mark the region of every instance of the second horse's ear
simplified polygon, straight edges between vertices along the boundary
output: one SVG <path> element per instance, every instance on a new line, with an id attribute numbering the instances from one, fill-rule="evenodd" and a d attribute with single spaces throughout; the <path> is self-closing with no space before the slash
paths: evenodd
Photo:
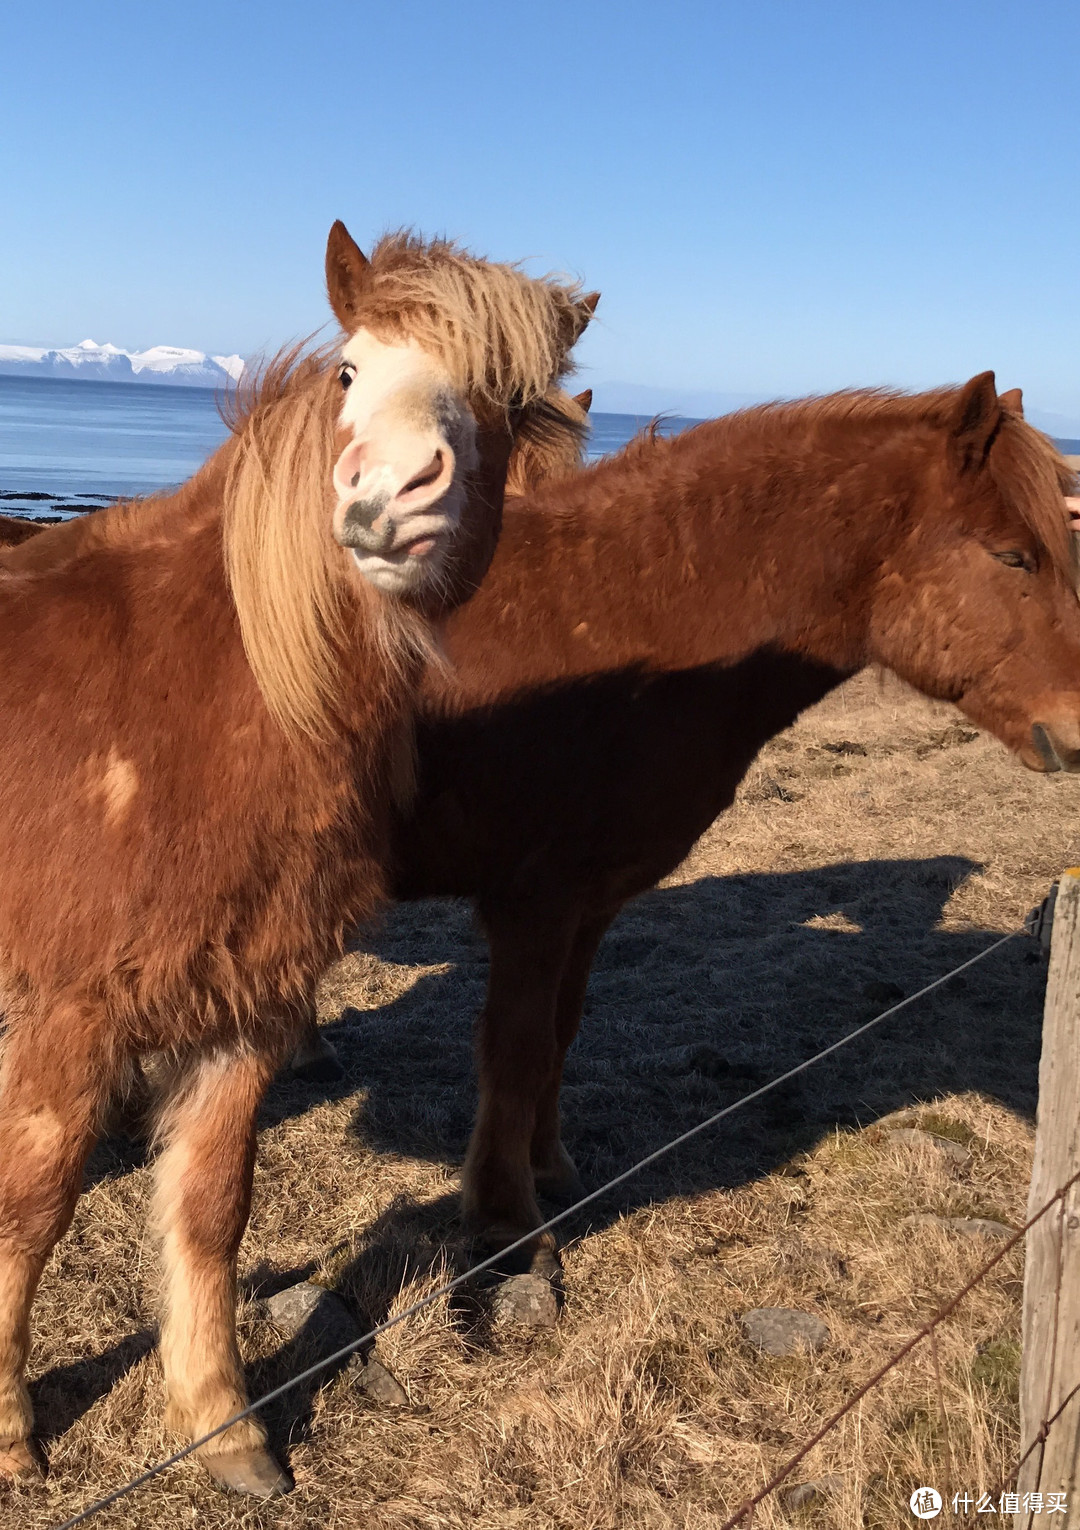
<path id="1" fill-rule="evenodd" d="M 573 402 L 577 404 L 584 413 L 588 414 L 591 408 L 593 396 L 593 391 L 590 387 L 573 396 Z"/>
<path id="2" fill-rule="evenodd" d="M 350 336 L 359 327 L 358 318 L 363 298 L 371 283 L 371 264 L 352 238 L 343 223 L 338 219 L 330 230 L 326 252 L 326 281 L 330 305 L 342 329 Z"/>
<path id="3" fill-rule="evenodd" d="M 1018 388 L 1013 388 L 998 395 L 998 401 L 1002 408 L 1021 418 L 1024 416 L 1022 396 L 1022 390 Z"/>
<path id="4" fill-rule="evenodd" d="M 994 372 L 988 371 L 975 376 L 959 390 L 953 410 L 951 434 L 962 470 L 978 468 L 984 462 L 993 435 L 1001 421 L 1001 406 L 997 394 Z"/>

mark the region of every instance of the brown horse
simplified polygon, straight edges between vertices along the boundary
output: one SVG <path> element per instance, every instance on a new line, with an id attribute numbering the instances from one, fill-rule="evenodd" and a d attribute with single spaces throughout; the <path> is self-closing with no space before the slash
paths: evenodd
<path id="1" fill-rule="evenodd" d="M 912 396 L 864 392 L 750 410 L 667 439 L 641 440 L 618 456 L 507 505 L 502 540 L 484 587 L 447 625 L 451 671 L 427 674 L 418 740 L 418 793 L 395 831 L 395 897 L 458 895 L 475 900 L 491 945 L 489 989 L 478 1032 L 480 1111 L 463 1173 L 468 1220 L 497 1247 L 540 1220 L 533 1190 L 563 1194 L 576 1188 L 575 1170 L 560 1142 L 558 1099 L 563 1057 L 577 1030 L 591 961 L 603 933 L 624 902 L 670 873 L 731 798 L 758 750 L 802 711 L 866 664 L 883 664 L 932 697 L 953 701 L 1038 771 L 1080 766 L 1080 611 L 1062 497 L 1071 476 L 1050 443 L 1021 420 L 1017 393 L 997 397 L 991 373 L 957 389 Z"/>
<path id="2" fill-rule="evenodd" d="M 24 1380 L 32 1297 L 49 1251 L 69 1222 L 102 1109 L 141 1052 L 167 1053 L 173 1077 L 159 1115 L 156 1209 L 163 1245 L 165 1309 L 160 1338 L 170 1425 L 195 1437 L 220 1425 L 246 1402 L 234 1326 L 235 1257 L 248 1212 L 258 1100 L 295 1035 L 297 1003 L 340 948 L 343 929 L 369 916 L 385 895 L 391 804 L 410 790 L 415 689 L 430 648 L 430 622 L 475 588 L 494 548 L 513 438 L 552 428 L 546 399 L 596 299 L 404 234 L 382 240 L 369 263 L 338 224 L 326 251 L 330 302 L 347 336 L 336 367 L 317 358 L 276 363 L 236 412 L 233 437 L 181 491 L 54 528 L 8 553 L 0 570 L 0 982 L 6 1015 L 0 1076 L 0 1475 L 32 1475 L 31 1410 Z M 218 1437 L 201 1458 L 223 1485 L 267 1495 L 288 1485 L 252 1418 Z"/>
<path id="3" fill-rule="evenodd" d="M 11 546 L 18 545 L 46 529 L 48 524 L 32 520 L 0 514 L 0 546 Z"/>

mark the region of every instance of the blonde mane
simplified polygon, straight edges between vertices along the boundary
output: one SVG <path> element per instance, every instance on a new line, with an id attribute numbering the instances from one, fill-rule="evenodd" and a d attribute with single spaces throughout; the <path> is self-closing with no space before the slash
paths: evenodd
<path id="1" fill-rule="evenodd" d="M 432 647 L 426 624 L 408 609 L 351 580 L 330 532 L 333 503 L 334 432 L 341 398 L 334 365 L 336 344 L 309 353 L 302 343 L 280 353 L 229 399 L 223 411 L 233 435 L 223 506 L 223 546 L 227 573 L 249 663 L 271 714 L 287 733 L 321 739 L 332 737 L 341 696 L 340 656 L 346 625 L 358 599 L 369 602 L 365 622 L 386 658 L 398 665 Z M 516 482 L 529 483 L 580 462 L 582 431 L 572 400 L 553 402 L 555 380 L 570 370 L 569 352 L 583 325 L 577 287 L 529 279 L 514 266 L 476 262 L 447 241 L 425 242 L 401 232 L 381 239 L 371 259 L 372 281 L 364 296 L 359 326 L 386 338 L 409 336 L 439 358 L 474 407 L 515 418 L 515 448 L 530 460 L 518 463 Z"/>
<path id="2" fill-rule="evenodd" d="M 230 402 L 225 415 L 235 437 L 223 503 L 223 548 L 227 572 L 247 657 L 269 710 L 285 731 L 325 737 L 337 692 L 334 654 L 342 635 L 346 582 L 329 530 L 333 506 L 334 424 L 339 403 L 329 363 L 332 347 L 306 354 L 301 344 L 278 353 Z M 325 506 L 324 517 L 312 512 Z"/>

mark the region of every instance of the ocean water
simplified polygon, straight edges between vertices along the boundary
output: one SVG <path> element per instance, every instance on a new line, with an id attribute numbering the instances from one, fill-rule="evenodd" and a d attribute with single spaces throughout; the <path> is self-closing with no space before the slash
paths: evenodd
<path id="1" fill-rule="evenodd" d="M 52 508 L 48 501 L 9 498 L 29 494 L 49 496 L 57 509 L 110 497 L 138 495 L 182 483 L 226 436 L 213 390 L 45 378 L 0 378 L 0 510 L 15 511 L 29 507 Z"/>
<path id="2" fill-rule="evenodd" d="M 0 513 L 65 516 L 105 503 L 111 498 L 135 496 L 178 485 L 191 475 L 227 434 L 219 412 L 219 397 L 211 390 L 79 380 L 0 377 Z M 645 417 L 598 413 L 591 417 L 590 457 L 617 450 L 649 421 Z M 664 429 L 680 429 L 689 421 L 666 420 Z"/>

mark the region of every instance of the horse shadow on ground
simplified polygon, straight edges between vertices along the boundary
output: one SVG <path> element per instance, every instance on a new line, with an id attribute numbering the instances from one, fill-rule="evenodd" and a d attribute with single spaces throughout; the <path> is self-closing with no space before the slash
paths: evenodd
<path id="1" fill-rule="evenodd" d="M 596 957 L 580 1035 L 568 1057 L 562 1100 L 564 1141 L 591 1189 L 667 1141 L 842 1037 L 876 1014 L 986 949 L 998 931 L 940 928 L 952 892 L 980 867 L 964 858 L 844 862 L 815 869 L 715 877 L 655 890 L 630 903 L 608 933 Z M 634 1209 L 675 1196 L 743 1185 L 789 1162 L 835 1129 L 863 1125 L 902 1107 L 974 1090 L 1025 1116 L 1034 1115 L 1046 966 L 1031 938 L 1021 937 L 892 1017 L 866 1036 L 692 1140 L 562 1225 L 560 1241 L 578 1240 Z M 363 1148 L 453 1165 L 464 1155 L 475 1106 L 471 1050 L 472 1023 L 485 997 L 486 944 L 463 903 L 399 906 L 361 947 L 402 966 L 444 964 L 380 1009 L 347 1008 L 323 1031 L 338 1050 L 345 1077 L 329 1085 L 280 1078 L 267 1099 L 263 1124 L 303 1115 L 325 1099 L 361 1095 L 349 1132 Z M 403 1197 L 387 1208 L 353 1249 L 337 1284 L 365 1328 L 382 1322 L 405 1281 L 440 1269 L 464 1271 L 473 1252 L 458 1225 L 455 1195 L 424 1203 Z M 59 1433 L 147 1349 L 149 1336 L 140 1333 L 99 1358 L 49 1373 L 34 1386 L 48 1436 Z M 253 1393 L 276 1386 L 312 1357 L 311 1339 L 303 1333 L 251 1371 Z M 313 1387 L 281 1403 L 269 1420 L 277 1441 L 302 1439 L 310 1425 Z M 483 1343 L 483 1306 L 470 1292 L 458 1307 L 461 1325 Z M 260 1295 L 309 1276 L 312 1266 L 259 1277 Z"/>
<path id="2" fill-rule="evenodd" d="M 954 890 L 980 868 L 966 858 L 841 863 L 813 870 L 717 877 L 655 890 L 630 904 L 605 937 L 594 964 L 581 1032 L 568 1057 L 563 1090 L 564 1139 L 588 1183 L 599 1183 L 699 1120 L 846 1035 L 861 1023 L 979 953 L 998 938 L 998 931 L 941 929 L 942 914 Z M 858 1125 L 908 1105 L 961 1091 L 978 1091 L 1029 1117 L 1035 1109 L 1045 966 L 1032 939 L 1021 937 L 780 1090 L 775 1091 L 623 1190 L 619 1207 L 639 1205 L 661 1194 L 737 1186 L 778 1166 L 836 1127 Z M 366 1147 L 453 1165 L 464 1153 L 475 1107 L 470 1030 L 484 997 L 487 946 L 462 905 L 428 904 L 397 911 L 372 944 L 380 958 L 400 964 L 447 963 L 381 1009 L 347 1008 L 324 1032 L 338 1050 L 346 1077 L 330 1087 L 280 1080 L 268 1100 L 267 1119 L 280 1120 L 330 1096 L 363 1095 L 349 1130 Z"/>
<path id="3" fill-rule="evenodd" d="M 979 867 L 967 858 L 939 857 L 919 860 L 851 862 L 809 870 L 717 877 L 655 890 L 628 906 L 604 940 L 594 966 L 581 1032 L 569 1055 L 563 1092 L 564 1141 L 591 1189 L 675 1136 L 839 1039 L 886 1008 L 987 949 L 1000 932 L 940 927 L 950 896 Z M 964 1091 L 980 1092 L 1025 1117 L 1034 1116 L 1046 965 L 1034 941 L 1023 935 L 832 1056 L 702 1134 L 562 1225 L 560 1241 L 578 1240 L 637 1208 L 672 1197 L 743 1185 L 790 1162 L 833 1130 L 861 1126 L 902 1108 Z M 429 904 L 395 910 L 368 949 L 400 965 L 446 963 L 382 1009 L 347 1008 L 324 1032 L 339 1051 L 346 1078 L 329 1089 L 285 1079 L 275 1085 L 267 1114 L 281 1120 L 329 1096 L 362 1095 L 349 1130 L 363 1147 L 453 1165 L 463 1156 L 475 1108 L 470 1028 L 484 997 L 486 946 L 464 905 Z M 456 1196 L 396 1201 L 368 1229 L 337 1282 L 365 1328 L 382 1322 L 406 1279 L 467 1270 L 473 1251 L 458 1226 Z M 483 1306 L 470 1291 L 460 1301 L 458 1321 L 480 1343 L 484 1342 Z M 292 1439 L 307 1431 L 307 1404 L 289 1416 Z M 273 1384 L 285 1374 L 281 1355 L 258 1380 Z"/>

